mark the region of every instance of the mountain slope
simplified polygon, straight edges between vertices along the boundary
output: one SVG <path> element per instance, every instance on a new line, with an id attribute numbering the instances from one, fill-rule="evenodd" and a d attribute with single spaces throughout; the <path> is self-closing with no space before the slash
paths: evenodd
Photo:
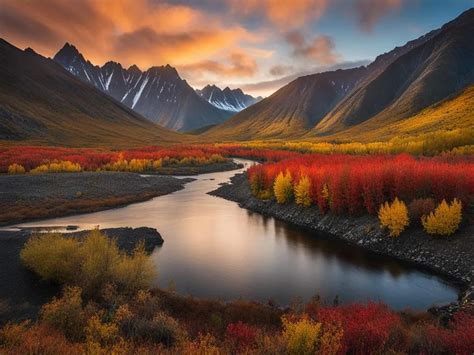
<path id="1" fill-rule="evenodd" d="M 444 130 L 452 130 L 461 129 L 466 131 L 466 134 L 470 129 L 471 142 L 474 142 L 474 100 L 474 85 L 470 85 L 460 93 L 424 109 L 418 113 L 405 119 L 390 123 L 370 120 L 330 136 L 334 140 L 369 142 L 388 140 L 396 136 L 402 136 L 417 135 Z"/>
<path id="2" fill-rule="evenodd" d="M 199 95 L 211 104 L 216 107 L 220 109 L 232 112 L 238 112 L 262 100 L 261 96 L 256 98 L 250 95 L 246 94 L 240 89 L 236 89 L 232 90 L 227 86 L 223 91 L 218 87 L 214 85 L 208 85 L 201 90 L 195 90 Z"/>
<path id="3" fill-rule="evenodd" d="M 73 76 L 52 60 L 42 57 L 30 49 L 23 51 L 0 39 L 0 140 L 35 143 L 59 144 L 68 146 L 81 145 L 89 146 L 108 145 L 118 146 L 133 145 L 158 144 L 183 140 L 184 136 L 157 126 L 101 92 Z"/>
<path id="4" fill-rule="evenodd" d="M 202 99 L 186 81 L 180 78 L 175 68 L 168 65 L 150 68 L 143 72 L 135 66 L 125 69 L 117 62 L 108 62 L 101 67 L 93 65 L 90 61 L 86 60 L 80 52 L 72 45 L 66 43 L 62 49 L 55 55 L 54 60 L 82 80 L 89 83 L 150 120 L 167 128 L 182 131 L 187 131 L 222 122 L 233 114 L 230 112 L 221 110 L 210 104 L 206 100 Z"/>
<path id="5" fill-rule="evenodd" d="M 443 26 L 437 33 L 422 44 L 412 49 L 395 60 L 371 81 L 360 87 L 345 99 L 316 126 L 311 133 L 316 135 L 321 134 L 330 134 L 361 123 L 369 119 L 387 123 L 406 118 L 435 103 L 461 90 L 474 81 L 474 42 L 472 34 L 474 30 L 474 8 L 467 11 L 454 20 Z"/>
<path id="6" fill-rule="evenodd" d="M 240 112 L 224 123 L 211 129 L 203 134 L 206 136 L 221 139 L 257 139 L 294 137 L 303 134 L 317 123 L 351 90 L 366 73 L 366 68 L 359 68 L 320 73 L 299 78 L 280 89 L 269 97 Z"/>

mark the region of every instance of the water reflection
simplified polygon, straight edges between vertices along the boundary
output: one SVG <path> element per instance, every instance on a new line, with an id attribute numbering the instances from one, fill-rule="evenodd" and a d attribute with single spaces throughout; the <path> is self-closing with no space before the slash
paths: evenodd
<path id="1" fill-rule="evenodd" d="M 173 281 L 178 292 L 202 297 L 221 298 L 227 300 L 242 297 L 264 301 L 272 299 L 281 304 L 288 304 L 298 296 L 306 300 L 317 294 L 330 303 L 337 294 L 342 302 L 373 300 L 382 300 L 397 308 L 426 308 L 435 303 L 445 303 L 456 299 L 458 291 L 438 278 L 393 261 L 363 251 L 336 240 L 328 235 L 308 231 L 268 217 L 242 209 L 235 203 L 207 195 L 206 192 L 214 190 L 220 183 L 227 181 L 236 172 L 223 172 L 204 175 L 181 191 L 144 202 L 117 209 L 32 223 L 27 226 L 50 225 L 78 225 L 81 229 L 91 228 L 98 224 L 103 228 L 130 226 L 134 227 L 145 226 L 157 228 L 166 240 L 163 247 L 155 250 L 152 256 L 157 266 L 159 274 L 156 284 L 165 288 Z"/>

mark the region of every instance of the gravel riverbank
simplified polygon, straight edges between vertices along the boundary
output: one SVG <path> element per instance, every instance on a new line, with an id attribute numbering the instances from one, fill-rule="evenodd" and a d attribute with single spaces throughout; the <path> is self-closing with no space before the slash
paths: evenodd
<path id="1" fill-rule="evenodd" d="M 446 277 L 460 285 L 466 290 L 460 297 L 463 304 L 471 306 L 474 302 L 474 294 L 472 286 L 474 278 L 474 226 L 463 226 L 462 230 L 450 237 L 432 237 L 427 235 L 419 228 L 410 228 L 397 238 L 390 238 L 387 232 L 380 228 L 377 218 L 373 216 L 352 217 L 331 215 L 331 214 L 321 215 L 316 207 L 305 208 L 294 204 L 282 205 L 278 204 L 273 200 L 264 201 L 253 197 L 245 174 L 239 174 L 231 178 L 231 183 L 222 186 L 209 194 L 237 202 L 241 207 L 303 227 L 313 230 L 326 232 L 349 243 L 366 249 L 378 254 L 396 258 L 403 261 L 413 263 Z"/>
<path id="2" fill-rule="evenodd" d="M 138 174 L 119 172 L 84 172 L 80 173 L 65 173 L 30 175 L 0 175 L 0 225 L 7 225 L 37 219 L 63 216 L 73 214 L 92 212 L 147 200 L 154 197 L 168 194 L 183 189 L 185 184 L 194 180 L 190 178 L 180 179 L 168 176 L 142 176 Z"/>

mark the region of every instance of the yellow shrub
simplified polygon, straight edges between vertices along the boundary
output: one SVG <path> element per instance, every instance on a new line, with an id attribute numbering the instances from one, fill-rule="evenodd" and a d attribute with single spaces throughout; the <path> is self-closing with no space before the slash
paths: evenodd
<path id="1" fill-rule="evenodd" d="M 298 182 L 295 186 L 294 190 L 295 196 L 295 200 L 297 204 L 307 207 L 311 205 L 311 197 L 310 193 L 311 189 L 311 182 L 307 176 L 302 176 Z"/>
<path id="2" fill-rule="evenodd" d="M 287 350 L 289 354 L 314 354 L 318 347 L 319 340 L 321 329 L 321 324 L 313 321 L 305 315 L 301 319 L 294 321 L 289 318 L 284 316 L 282 319 L 283 325 L 283 338 L 286 344 Z"/>
<path id="3" fill-rule="evenodd" d="M 292 178 L 291 174 L 288 170 L 285 175 L 281 171 L 275 180 L 274 185 L 274 194 L 276 198 L 277 202 L 282 204 L 290 201 L 292 197 L 293 193 L 292 182 Z"/>
<path id="4" fill-rule="evenodd" d="M 154 170 L 159 170 L 162 166 L 162 159 L 157 159 L 159 160 L 154 160 L 152 164 L 153 171 Z"/>
<path id="5" fill-rule="evenodd" d="M 80 164 L 69 161 L 55 161 L 51 163 L 42 164 L 35 168 L 29 171 L 33 174 L 42 173 L 48 173 L 71 172 L 78 172 L 82 171 Z"/>
<path id="6" fill-rule="evenodd" d="M 382 227 L 387 227 L 390 232 L 390 236 L 395 237 L 399 236 L 402 231 L 409 225 L 408 209 L 403 201 L 399 201 L 398 198 L 395 198 L 391 205 L 387 202 L 381 206 L 378 215 L 380 222 Z"/>
<path id="7" fill-rule="evenodd" d="M 25 172 L 25 168 L 21 165 L 15 163 L 8 166 L 8 174 L 24 174 Z"/>
<path id="8" fill-rule="evenodd" d="M 21 260 L 25 266 L 35 271 L 42 279 L 55 281 L 60 283 L 69 282 L 75 275 L 79 260 L 77 255 L 77 251 L 79 247 L 79 242 L 71 238 L 66 238 L 59 234 L 55 233 L 31 237 L 25 244 L 20 254 Z"/>
<path id="9" fill-rule="evenodd" d="M 89 295 L 99 293 L 108 283 L 114 283 L 120 288 L 128 292 L 134 292 L 139 289 L 148 287 L 155 275 L 154 266 L 151 259 L 146 253 L 143 245 L 139 244 L 132 255 L 128 255 L 124 252 L 120 252 L 115 241 L 102 234 L 99 230 L 94 230 L 82 240 L 75 239 L 58 234 L 46 234 L 31 238 L 25 245 L 20 254 L 22 262 L 29 268 L 38 274 L 44 279 L 56 282 L 78 285 Z"/>
<path id="10" fill-rule="evenodd" d="M 462 219 L 462 204 L 459 200 L 455 199 L 449 205 L 444 199 L 441 203 L 435 210 L 427 216 L 422 216 L 422 223 L 425 230 L 428 234 L 451 235 L 457 230 Z"/>
<path id="11" fill-rule="evenodd" d="M 145 250 L 144 243 L 139 243 L 135 249 L 131 257 L 122 257 L 114 269 L 114 278 L 118 284 L 122 286 L 126 291 L 131 293 L 137 290 L 145 288 L 149 285 L 151 281 L 156 275 L 155 269 L 153 263 L 151 263 L 150 259 Z"/>
<path id="12" fill-rule="evenodd" d="M 87 325 L 85 331 L 87 343 L 91 345 L 96 344 L 100 346 L 106 346 L 111 344 L 117 339 L 119 335 L 119 331 L 118 326 L 114 323 L 103 323 L 97 314 L 95 314 L 87 321 Z"/>

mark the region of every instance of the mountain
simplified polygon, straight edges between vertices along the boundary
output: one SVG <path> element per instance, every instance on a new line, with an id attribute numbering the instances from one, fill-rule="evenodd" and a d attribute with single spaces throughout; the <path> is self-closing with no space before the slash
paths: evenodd
<path id="1" fill-rule="evenodd" d="M 312 131 L 313 135 L 329 134 L 337 132 L 369 120 L 382 122 L 385 124 L 410 117 L 425 108 L 458 92 L 474 82 L 474 36 L 474 8 L 467 11 L 454 20 L 448 23 L 425 41 L 394 60 L 379 74 L 356 89 L 329 113 Z"/>
<path id="2" fill-rule="evenodd" d="M 99 145 L 118 146 L 157 144 L 176 142 L 187 139 L 184 135 L 159 127 L 95 88 L 83 82 L 65 70 L 55 62 L 36 53 L 32 49 L 21 50 L 0 38 L 0 140 L 23 142 L 31 144 L 55 144 L 69 146 L 95 146 Z"/>
<path id="3" fill-rule="evenodd" d="M 256 98 L 250 95 L 246 94 L 240 89 L 235 89 L 231 90 L 228 86 L 223 91 L 218 87 L 214 85 L 208 85 L 201 90 L 195 90 L 199 95 L 211 104 L 216 107 L 223 110 L 233 112 L 238 112 L 262 100 L 261 96 Z"/>
<path id="4" fill-rule="evenodd" d="M 442 27 L 377 57 L 375 61 L 366 67 L 321 73 L 298 78 L 282 88 L 269 97 L 237 114 L 227 121 L 208 130 L 202 134 L 208 139 L 223 140 L 300 138 L 325 137 L 330 140 L 333 135 L 366 122 L 365 129 L 369 130 L 371 126 L 378 127 L 411 117 L 426 108 L 459 93 L 474 81 L 474 41 L 472 35 L 474 31 L 474 9 L 470 9 Z"/>
<path id="5" fill-rule="evenodd" d="M 83 56 L 73 45 L 66 43 L 62 49 L 54 56 L 54 60 L 80 79 L 94 86 L 153 122 L 170 129 L 181 131 L 188 131 L 225 121 L 232 113 L 215 107 L 199 96 L 185 80 L 181 79 L 176 69 L 168 65 L 152 67 L 145 71 L 141 71 L 135 64 L 127 69 L 119 63 L 109 61 L 101 67 L 94 65 Z"/>
<path id="6" fill-rule="evenodd" d="M 341 70 L 310 75 L 298 78 L 268 97 L 237 114 L 224 123 L 208 130 L 204 135 L 218 139 L 257 139 L 293 137 L 304 134 L 323 118 L 343 97 L 347 95 L 366 73 L 366 68 L 362 67 L 357 69 Z"/>
<path id="7" fill-rule="evenodd" d="M 370 120 L 330 136 L 332 139 L 340 141 L 349 141 L 370 142 L 388 140 L 396 136 L 400 137 L 417 135 L 444 130 L 454 130 L 459 129 L 463 131 L 467 138 L 466 144 L 471 144 L 474 140 L 474 83 L 462 91 L 442 101 L 432 105 L 422 110 L 416 114 L 407 118 L 393 122 L 373 122 Z"/>

